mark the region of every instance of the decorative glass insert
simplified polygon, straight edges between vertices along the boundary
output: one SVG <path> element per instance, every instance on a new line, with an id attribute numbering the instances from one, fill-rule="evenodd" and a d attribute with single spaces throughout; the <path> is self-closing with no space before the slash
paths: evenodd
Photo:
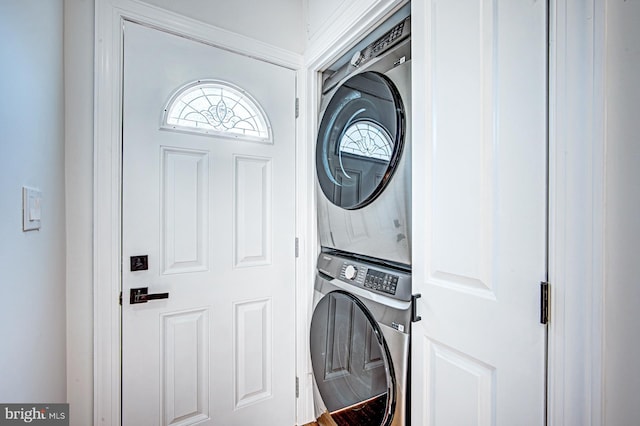
<path id="1" fill-rule="evenodd" d="M 162 127 L 177 130 L 238 138 L 266 142 L 271 142 L 271 127 L 264 111 L 253 97 L 242 89 L 230 83 L 218 80 L 199 80 L 181 87 L 171 98 L 164 111 Z"/>
<path id="2" fill-rule="evenodd" d="M 354 123 L 348 126 L 341 138 L 339 145 L 339 149 L 341 153 L 346 153 L 363 157 L 373 158 L 389 162 L 393 151 L 393 141 L 386 131 L 379 125 L 373 121 L 363 120 Z"/>

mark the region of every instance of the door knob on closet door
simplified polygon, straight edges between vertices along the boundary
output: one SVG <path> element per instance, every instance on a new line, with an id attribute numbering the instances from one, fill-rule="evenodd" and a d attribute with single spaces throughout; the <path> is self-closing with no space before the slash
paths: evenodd
<path id="1" fill-rule="evenodd" d="M 130 304 L 135 304 L 146 303 L 150 300 L 166 299 L 170 297 L 168 292 L 164 293 L 160 293 L 148 294 L 148 287 L 143 288 L 135 288 L 130 289 Z"/>

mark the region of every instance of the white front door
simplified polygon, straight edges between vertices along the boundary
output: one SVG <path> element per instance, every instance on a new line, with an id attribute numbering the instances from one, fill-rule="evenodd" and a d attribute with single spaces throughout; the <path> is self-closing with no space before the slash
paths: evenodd
<path id="1" fill-rule="evenodd" d="M 295 163 L 295 71 L 127 21 L 124 28 L 122 247 L 122 417 L 124 426 L 185 425 L 291 425 L 295 423 Z M 255 108 L 250 119 L 236 113 L 243 103 L 228 97 L 219 102 L 202 94 L 210 108 L 200 108 L 185 101 L 179 108 L 193 112 L 186 121 L 219 124 L 218 131 L 197 134 L 163 127 L 163 109 L 178 88 L 204 81 L 231 88 Z M 242 134 L 262 112 L 266 116 L 267 140 Z M 136 304 L 130 302 L 131 289 L 148 288 L 148 293 L 169 296 Z"/>
<path id="2" fill-rule="evenodd" d="M 546 1 L 463 1 L 433 0 L 413 3 L 414 45 L 428 46 L 414 55 L 414 122 L 414 224 L 414 292 L 421 293 L 417 308 L 422 320 L 414 324 L 412 346 L 412 421 L 414 425 L 454 426 L 481 425 L 545 425 L 545 386 L 546 326 L 540 323 L 540 282 L 546 279 L 546 178 L 547 174 L 546 109 Z"/>

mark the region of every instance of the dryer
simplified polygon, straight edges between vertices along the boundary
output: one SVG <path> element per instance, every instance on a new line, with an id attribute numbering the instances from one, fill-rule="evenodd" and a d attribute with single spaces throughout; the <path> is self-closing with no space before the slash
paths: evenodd
<path id="1" fill-rule="evenodd" d="M 410 17 L 406 17 L 365 47 L 356 51 L 345 64 L 335 70 L 324 80 L 320 111 L 320 123 L 316 146 L 316 166 L 318 189 L 318 227 L 320 243 L 323 248 L 362 255 L 402 265 L 411 265 L 411 219 L 410 215 L 411 171 L 411 68 Z"/>
<path id="2" fill-rule="evenodd" d="M 310 331 L 310 346 L 314 380 L 316 416 L 328 411 L 338 426 L 405 426 L 410 424 L 408 400 L 409 382 L 410 329 L 413 312 L 412 308 L 411 281 L 409 272 L 390 268 L 334 253 L 321 253 L 318 259 L 318 271 L 315 282 L 314 305 Z"/>

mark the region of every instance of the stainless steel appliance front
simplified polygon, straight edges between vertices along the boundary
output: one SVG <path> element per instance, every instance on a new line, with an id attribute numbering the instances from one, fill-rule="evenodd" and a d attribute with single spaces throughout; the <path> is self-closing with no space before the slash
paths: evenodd
<path id="1" fill-rule="evenodd" d="M 408 424 L 409 357 L 411 317 L 411 277 L 409 272 L 369 263 L 350 257 L 329 253 L 321 253 L 318 259 L 318 272 L 315 283 L 314 306 L 310 334 L 310 346 L 315 388 L 316 415 L 328 411 L 339 426 L 363 424 L 374 426 L 404 426 Z"/>
<path id="2" fill-rule="evenodd" d="M 351 60 L 326 79 L 321 105 L 321 118 L 316 147 L 316 166 L 318 182 L 318 227 L 321 247 L 363 255 L 404 265 L 411 265 L 411 207 L 410 203 L 411 181 L 411 46 L 409 34 L 410 18 L 406 18 L 363 50 L 356 53 Z"/>

